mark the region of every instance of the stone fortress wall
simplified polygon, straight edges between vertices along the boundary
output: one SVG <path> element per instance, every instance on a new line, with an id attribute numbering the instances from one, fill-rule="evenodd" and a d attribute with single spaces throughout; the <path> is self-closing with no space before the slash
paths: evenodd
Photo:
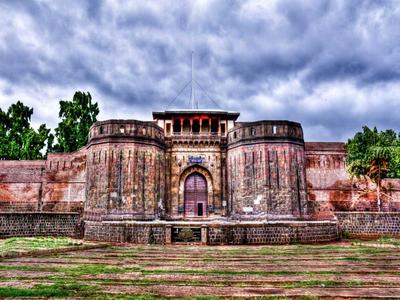
<path id="1" fill-rule="evenodd" d="M 168 240 L 168 228 L 165 224 L 153 232 L 144 225 L 139 229 L 126 229 L 126 225 L 112 222 L 156 220 L 160 218 L 171 222 L 183 220 L 183 184 L 187 175 L 197 171 L 207 179 L 208 189 L 208 220 L 229 217 L 234 220 L 255 221 L 278 218 L 287 220 L 297 218 L 322 220 L 335 218 L 334 213 L 341 211 L 377 211 L 375 192 L 364 193 L 365 188 L 373 184 L 365 181 L 352 181 L 346 172 L 346 151 L 343 143 L 304 143 L 301 125 L 295 122 L 275 121 L 242 122 L 230 127 L 226 120 L 226 133 L 217 128 L 219 134 L 165 135 L 165 129 L 153 122 L 130 120 L 109 120 L 95 123 L 90 129 L 88 145 L 74 153 L 51 154 L 44 161 L 0 161 L 0 233 L 6 237 L 16 225 L 24 235 L 37 234 L 45 226 L 59 228 L 60 234 L 75 230 L 70 226 L 62 227 L 74 220 L 85 221 L 85 236 L 91 240 L 103 236 L 113 236 L 111 229 L 120 232 L 120 241 L 141 240 Z M 233 236 L 246 241 L 275 241 L 274 231 L 265 228 L 233 230 L 229 225 L 218 227 L 207 225 L 209 244 Z M 354 217 L 351 212 L 346 214 L 337 213 L 339 222 L 347 231 L 359 233 L 356 228 L 368 228 L 368 233 L 381 232 L 392 232 L 398 218 L 391 217 L 386 229 L 384 212 L 375 218 Z M 400 207 L 400 180 L 384 180 L 385 195 L 382 211 L 398 211 Z M 307 229 L 310 235 L 333 237 L 332 224 L 314 225 Z M 281 232 L 292 232 L 290 241 L 301 240 L 290 226 L 283 225 Z M 192 155 L 202 157 L 201 162 L 197 164 L 190 161 Z M 368 222 L 379 223 L 379 228 L 370 227 Z M 348 224 L 361 224 L 352 227 Z M 54 219 L 49 214 L 54 213 Z"/>
<path id="2" fill-rule="evenodd" d="M 90 128 L 89 142 L 87 149 L 86 191 L 87 195 L 85 206 L 85 220 L 120 220 L 127 219 L 152 220 L 156 218 L 160 202 L 164 200 L 165 180 L 165 147 L 163 131 L 153 122 L 147 122 L 132 120 L 110 120 L 102 122 L 98 122 Z"/>
<path id="3" fill-rule="evenodd" d="M 240 123 L 228 132 L 228 149 L 227 153 L 228 163 L 228 195 L 233 217 L 242 218 L 272 217 L 275 215 L 281 217 L 301 217 L 307 215 L 306 184 L 304 162 L 304 143 L 301 125 L 297 123 L 285 121 L 260 121 L 254 122 Z"/>

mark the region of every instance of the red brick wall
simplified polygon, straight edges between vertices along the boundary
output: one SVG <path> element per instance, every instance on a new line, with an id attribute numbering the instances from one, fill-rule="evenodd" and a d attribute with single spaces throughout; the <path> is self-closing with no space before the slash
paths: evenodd
<path id="1" fill-rule="evenodd" d="M 39 196 L 42 183 L 42 173 L 45 168 L 45 161 L 0 161 L 0 211 L 4 212 L 7 211 L 34 211 L 38 209 L 39 203 Z"/>
<path id="2" fill-rule="evenodd" d="M 61 211 L 82 212 L 85 198 L 86 178 L 86 149 L 84 148 L 76 152 L 68 154 L 50 154 L 46 162 L 46 170 L 43 177 L 43 185 L 42 208 L 43 211 Z"/>
<path id="3" fill-rule="evenodd" d="M 0 212 L 25 211 L 31 211 L 69 212 L 71 211 L 82 212 L 85 197 L 86 149 L 81 150 L 70 154 L 50 154 L 47 160 L 35 161 L 0 161 Z"/>
<path id="4" fill-rule="evenodd" d="M 377 210 L 376 193 L 366 190 L 374 190 L 374 184 L 365 180 L 351 180 L 346 170 L 346 151 L 344 143 L 319 142 L 317 143 L 305 143 L 306 155 L 306 174 L 308 198 L 310 206 L 316 215 L 328 215 L 333 211 L 342 211 L 355 210 L 362 211 L 364 210 L 373 211 Z M 387 211 L 395 211 L 399 209 L 400 193 L 400 179 L 386 179 L 383 183 L 385 194 L 382 198 L 382 210 Z"/>

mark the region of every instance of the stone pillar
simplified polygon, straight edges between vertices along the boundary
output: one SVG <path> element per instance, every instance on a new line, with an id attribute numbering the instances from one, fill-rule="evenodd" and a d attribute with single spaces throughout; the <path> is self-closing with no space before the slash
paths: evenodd
<path id="1" fill-rule="evenodd" d="M 201 228 L 201 244 L 203 245 L 207 245 L 208 239 L 208 229 L 207 225 L 202 225 Z"/>
<path id="2" fill-rule="evenodd" d="M 172 225 L 166 225 L 165 230 L 165 244 L 171 244 L 172 242 Z"/>
<path id="3" fill-rule="evenodd" d="M 180 133 L 182 134 L 183 132 L 183 119 L 180 119 L 180 120 L 181 129 L 180 127 L 181 131 Z"/>

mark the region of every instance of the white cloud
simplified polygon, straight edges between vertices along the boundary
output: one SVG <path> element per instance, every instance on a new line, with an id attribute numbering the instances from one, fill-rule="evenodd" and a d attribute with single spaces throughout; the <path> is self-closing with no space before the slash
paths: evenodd
<path id="1" fill-rule="evenodd" d="M 12 103 L 19 100 L 34 108 L 34 124 L 46 123 L 53 128 L 57 124 L 58 104 L 59 99 L 71 99 L 76 90 L 90 91 L 94 99 L 99 102 L 101 111 L 99 118 L 128 118 L 151 119 L 151 110 L 163 110 L 190 78 L 190 51 L 196 50 L 196 78 L 219 105 L 228 110 L 236 110 L 242 112 L 242 120 L 271 119 L 288 119 L 302 122 L 307 140 L 345 140 L 364 124 L 399 130 L 398 109 L 400 69 L 400 10 L 395 1 L 364 1 L 355 7 L 353 2 L 344 0 L 309 2 L 289 0 L 255 1 L 168 1 L 158 2 L 74 1 L 4 2 L 0 3 L 0 51 L 0 108 L 5 109 Z M 197 94 L 204 107 L 214 105 L 200 89 Z M 176 100 L 176 104 L 185 105 L 188 97 L 184 94 Z"/>

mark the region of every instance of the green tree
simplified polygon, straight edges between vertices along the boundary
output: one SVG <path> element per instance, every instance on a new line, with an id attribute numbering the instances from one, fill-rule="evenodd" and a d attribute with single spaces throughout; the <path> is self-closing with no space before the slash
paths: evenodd
<path id="1" fill-rule="evenodd" d="M 378 132 L 376 127 L 372 130 L 364 125 L 363 130 L 364 131 L 356 133 L 353 139 L 348 139 L 347 148 L 348 153 L 347 157 L 348 171 L 352 177 L 366 177 L 376 184 L 377 199 L 378 209 L 381 210 L 381 183 L 383 178 L 398 178 L 400 175 L 400 143 L 399 138 L 394 131 L 390 129 L 385 131 Z"/>
<path id="2" fill-rule="evenodd" d="M 46 148 L 46 140 L 47 142 L 47 150 L 50 148 L 53 140 L 53 136 L 43 123 L 37 131 L 31 127 L 31 117 L 33 113 L 33 109 L 26 106 L 21 102 L 19 101 L 16 103 L 11 105 L 6 112 L 5 112 L 0 109 L 0 159 L 6 160 L 37 159 L 43 159 L 47 153 Z"/>
<path id="3" fill-rule="evenodd" d="M 57 152 L 72 152 L 86 145 L 88 141 L 88 135 L 90 127 L 93 123 L 97 121 L 97 116 L 99 112 L 98 104 L 96 102 L 92 103 L 92 98 L 89 92 L 87 93 L 77 91 L 74 95 L 72 101 L 60 101 L 60 109 L 59 116 L 61 120 L 55 130 L 55 135 L 57 139 L 57 144 L 55 145 L 53 150 Z"/>

